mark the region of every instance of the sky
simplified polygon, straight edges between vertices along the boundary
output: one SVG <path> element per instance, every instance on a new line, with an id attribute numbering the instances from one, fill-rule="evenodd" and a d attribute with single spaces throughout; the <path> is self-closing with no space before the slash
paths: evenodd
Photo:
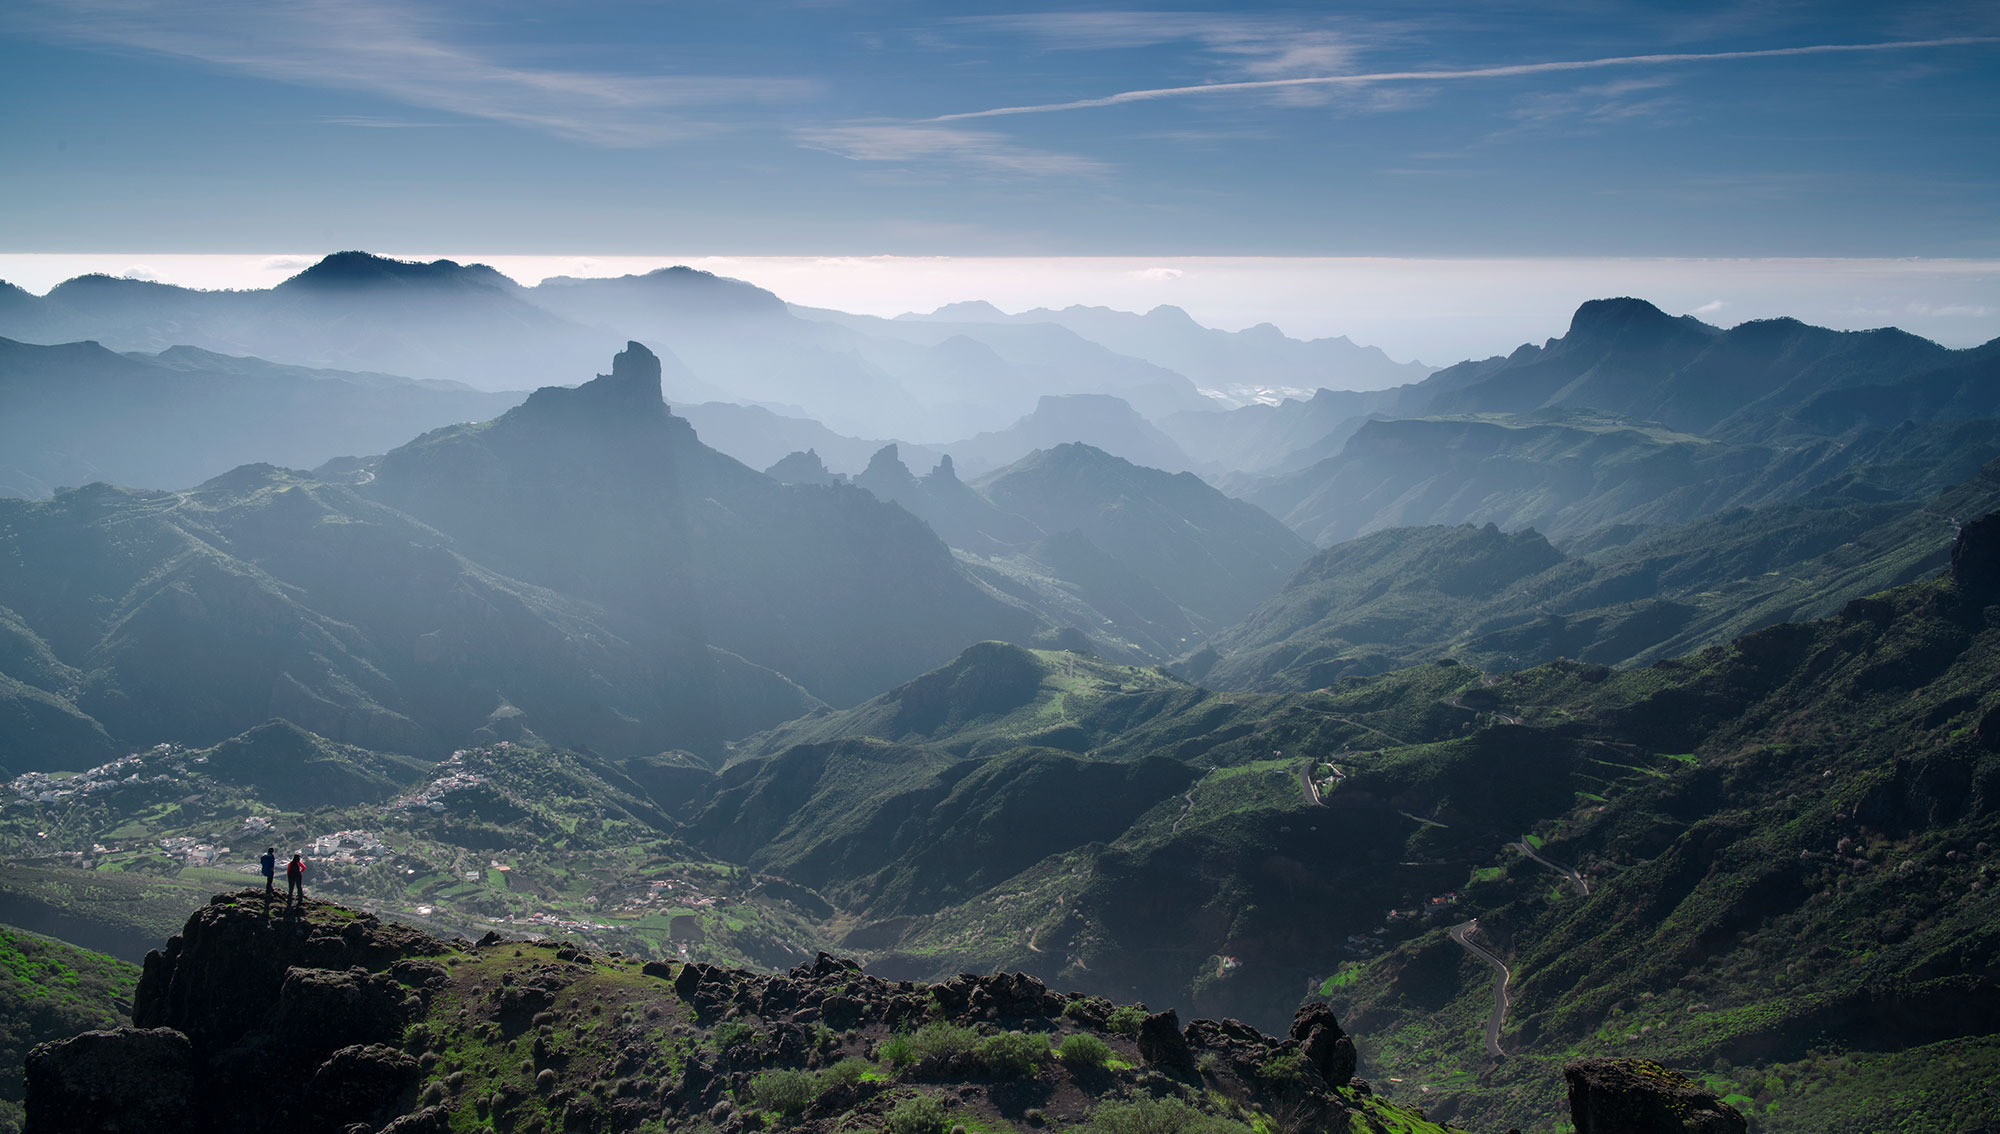
<path id="1" fill-rule="evenodd" d="M 1589 284 L 1634 294 L 1676 279 L 1691 289 L 1675 303 L 1745 312 L 1871 274 L 1858 268 L 1815 286 L 1815 265 L 1879 261 L 1872 274 L 1895 285 L 1828 299 L 1821 307 L 1903 313 L 1991 309 L 2000 230 L 2000 4 L 1956 2 L 1844 3 L 1774 0 L 1672 4 L 1593 0 L 1036 7 L 824 0 L 787 3 L 300 0 L 11 0 L 0 9 L 0 189 L 0 254 L 253 255 L 440 249 L 483 258 L 708 257 L 760 263 L 896 265 L 920 309 L 940 259 L 964 260 L 953 280 L 1041 263 L 1049 303 L 1092 274 L 1072 258 L 1189 272 L 1196 260 L 1233 263 L 1238 303 L 1217 283 L 1210 322 L 1273 321 L 1297 334 L 1357 330 L 1301 323 L 1302 294 L 1345 295 L 1364 261 L 1411 303 L 1432 323 L 1463 303 L 1507 305 L 1509 265 L 1537 264 L 1537 311 Z M 1930 318 L 1956 346 L 2000 334 L 1990 311 Z M 1644 273 L 1618 265 L 1707 264 Z"/>

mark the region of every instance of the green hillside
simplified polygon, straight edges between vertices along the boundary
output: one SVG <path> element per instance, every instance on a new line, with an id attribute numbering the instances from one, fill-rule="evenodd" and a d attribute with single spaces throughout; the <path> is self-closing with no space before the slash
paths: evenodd
<path id="1" fill-rule="evenodd" d="M 334 740 L 377 750 L 438 754 L 459 743 L 527 733 L 624 752 L 706 745 L 794 715 L 814 703 L 795 684 L 738 657 L 687 638 L 622 634 L 599 607 L 500 575 L 466 560 L 441 534 L 346 487 L 266 466 L 252 465 L 183 493 L 141 493 L 96 484 L 41 503 L 0 500 L 0 607 L 0 647 L 12 655 L 0 697 L 0 723 L 14 740 L 0 757 L 8 771 L 87 767 L 159 741 L 209 745 L 278 716 Z"/>
<path id="2" fill-rule="evenodd" d="M 1334 546 L 1310 560 L 1271 601 L 1176 668 L 1212 687 L 1280 690 L 1321 687 L 1339 678 L 1447 656 L 1491 670 L 1520 668 L 1563 657 L 1616 665 L 1643 664 L 1716 645 L 1773 622 L 1829 616 L 1852 598 L 1925 577 L 1946 564 L 1957 520 L 2000 508 L 2000 462 L 1991 462 L 1973 478 L 1921 503 L 1888 496 L 1854 479 L 1785 505 L 1726 511 L 1682 526 L 1607 530 L 1574 557 L 1562 555 L 1532 530 L 1504 534 L 1494 527 L 1393 528 Z"/>
<path id="3" fill-rule="evenodd" d="M 1132 747 L 1126 729 L 1210 696 L 1159 668 L 1121 665 L 1071 651 L 1029 649 L 998 641 L 974 645 L 947 665 L 854 707 L 805 717 L 731 745 L 732 759 L 779 753 L 794 745 L 862 736 L 899 743 L 931 744 L 957 755 L 991 755 L 1017 746 L 1039 746 L 1086 754 L 1106 746 Z"/>
<path id="4" fill-rule="evenodd" d="M 81 1031 L 119 1026 L 129 1021 L 133 991 L 140 975 L 138 966 L 5 925 L 0 925 L 0 1065 L 7 1069 L 0 1077 L 0 1131 L 15 1134 L 21 1129 L 23 1084 L 20 1072 L 27 1051 L 42 1042 L 65 1038 Z"/>

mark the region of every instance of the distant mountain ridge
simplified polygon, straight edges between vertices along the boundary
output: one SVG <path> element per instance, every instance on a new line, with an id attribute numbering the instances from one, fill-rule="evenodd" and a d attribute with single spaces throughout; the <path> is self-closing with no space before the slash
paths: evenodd
<path id="1" fill-rule="evenodd" d="M 514 406 L 525 396 L 518 392 L 485 392 L 454 382 L 421 382 L 389 375 L 308 369 L 179 346 L 154 354 L 119 355 L 91 342 L 42 347 L 0 338 L 0 494 L 44 498 L 57 486 L 103 481 L 145 488 L 176 488 L 197 484 L 242 464 L 263 462 L 310 468 L 336 456 L 381 452 L 413 435 L 448 423 L 489 418 Z"/>
<path id="2" fill-rule="evenodd" d="M 481 389 L 536 388 L 580 371 L 627 340 L 642 340 L 669 362 L 669 391 L 679 401 L 729 401 L 780 408 L 855 437 L 902 437 L 925 443 L 995 430 L 1026 414 L 1043 395 L 1104 394 L 1123 398 L 1150 418 L 1219 406 L 1174 366 L 1179 351 L 1195 370 L 1218 348 L 1251 369 L 1281 365 L 1280 356 L 1349 356 L 1372 365 L 1379 354 L 1335 339 L 1301 344 L 1263 328 L 1231 335 L 1198 327 L 1182 314 L 1170 334 L 1137 355 L 1099 342 L 1056 319 L 925 324 L 792 307 L 766 289 L 681 266 L 609 279 L 553 277 L 527 288 L 488 266 L 443 260 L 420 264 L 348 250 L 332 254 L 268 290 L 211 292 L 99 275 L 76 277 L 38 297 L 8 285 L 0 293 L 0 334 L 41 344 L 95 339 L 115 350 L 156 352 L 180 345 L 298 365 L 460 380 Z M 1337 381 L 1341 367 L 1284 362 Z"/>
<path id="3" fill-rule="evenodd" d="M 922 478 L 912 473 L 892 444 L 879 451 L 852 483 L 919 516 L 989 584 L 1040 611 L 1081 646 L 1086 643 L 1132 660 L 1163 661 L 1194 649 L 1207 637 L 1273 594 L 1293 568 L 1310 553 L 1310 546 L 1253 505 L 1228 497 L 1193 475 L 1144 467 L 1088 445 L 1072 442 L 1041 449 L 969 483 L 960 480 L 950 454 Z M 797 453 L 785 463 L 811 477 L 815 464 Z"/>
<path id="4" fill-rule="evenodd" d="M 1672 317 L 1640 299 L 1593 300 L 1579 307 L 1566 336 L 1504 356 L 1449 367 L 1376 403 L 1348 403 L 1355 414 L 1333 430 L 1348 434 L 1338 451 L 1303 469 L 1239 486 L 1243 494 L 1322 546 L 1390 526 L 1497 522 L 1507 528 L 1533 527 L 1558 540 L 1615 525 L 1685 523 L 1724 508 L 1783 502 L 1867 466 L 1885 490 L 1917 498 L 1967 475 L 2000 452 L 1974 423 L 2000 417 L 2000 350 L 1993 345 L 1957 352 L 1897 330 L 1837 332 L 1788 320 L 1756 321 L 1723 331 L 1686 316 Z M 1245 419 L 1236 439 L 1210 443 L 1239 445 L 1304 421 L 1312 407 L 1294 402 L 1271 423 Z M 1924 450 L 1929 473 L 1897 457 L 1899 448 Z M 1203 423 L 1175 420 L 1183 433 Z M 1916 478 L 1897 480 L 1896 467 Z"/>
<path id="5" fill-rule="evenodd" d="M 1059 310 L 1037 308 L 1009 316 L 989 303 L 980 301 L 945 305 L 926 315 L 906 314 L 897 318 L 908 321 L 967 323 L 1055 324 L 1117 352 L 1175 369 L 1205 387 L 1242 401 L 1254 400 L 1262 391 L 1302 392 L 1325 388 L 1364 391 L 1390 388 L 1421 380 L 1433 369 L 1416 362 L 1396 363 L 1378 348 L 1357 346 L 1344 336 L 1309 340 L 1291 339 L 1267 322 L 1234 333 L 1203 327 L 1179 307 L 1162 304 L 1141 315 L 1100 306 L 1073 305 Z"/>

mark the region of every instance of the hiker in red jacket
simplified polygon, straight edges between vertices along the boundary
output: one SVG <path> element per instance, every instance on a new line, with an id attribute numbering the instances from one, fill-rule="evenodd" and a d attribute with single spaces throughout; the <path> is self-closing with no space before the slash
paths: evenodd
<path id="1" fill-rule="evenodd" d="M 300 855 L 295 854 L 286 868 L 288 887 L 287 906 L 292 905 L 295 898 L 302 904 L 303 898 L 303 876 L 305 872 L 305 866 Z"/>

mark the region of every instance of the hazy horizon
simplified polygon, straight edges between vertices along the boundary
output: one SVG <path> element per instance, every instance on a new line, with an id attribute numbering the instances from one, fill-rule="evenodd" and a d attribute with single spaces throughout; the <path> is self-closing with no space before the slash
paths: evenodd
<path id="1" fill-rule="evenodd" d="M 1809 259 L 1294 257 L 983 257 L 634 255 L 558 255 L 366 249 L 400 259 L 488 264 L 527 286 L 553 276 L 607 277 L 680 264 L 757 284 L 793 304 L 889 318 L 971 300 L 989 302 L 1009 313 L 1079 304 L 1142 312 L 1164 304 L 1179 307 L 1204 326 L 1233 331 L 1268 322 L 1294 338 L 1346 337 L 1397 359 L 1438 366 L 1495 355 L 1561 334 L 1577 304 L 1589 299 L 1627 294 L 1725 328 L 1756 319 L 1787 317 L 1844 331 L 1894 326 L 1961 350 L 2000 337 L 2000 261 L 1955 259 Z M 82 274 L 96 273 L 203 289 L 268 288 L 297 273 L 326 253 L 0 253 L 0 279 L 38 294 Z"/>

